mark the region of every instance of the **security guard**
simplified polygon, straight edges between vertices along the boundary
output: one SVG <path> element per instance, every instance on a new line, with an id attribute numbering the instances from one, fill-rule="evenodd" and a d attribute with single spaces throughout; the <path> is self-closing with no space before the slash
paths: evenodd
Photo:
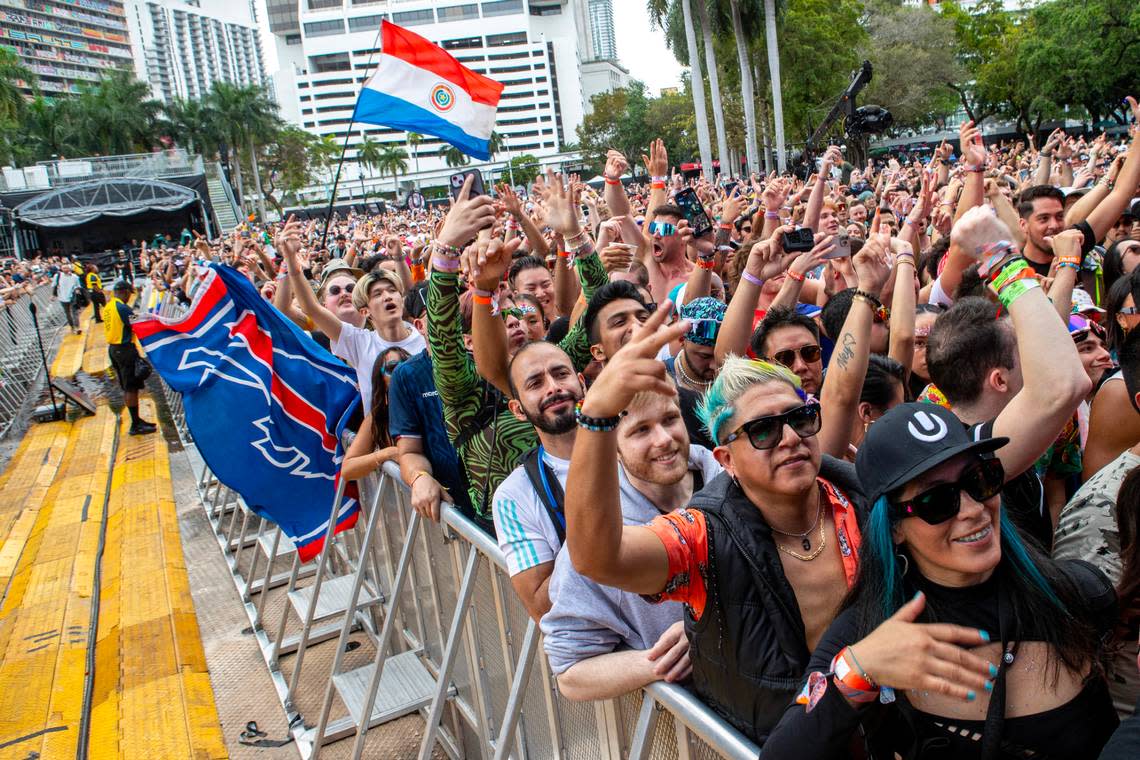
<path id="1" fill-rule="evenodd" d="M 145 376 L 140 380 L 137 365 L 140 356 L 134 343 L 131 322 L 133 312 L 126 302 L 135 288 L 129 281 L 121 279 L 113 284 L 113 297 L 102 310 L 102 316 L 110 361 L 124 395 L 124 402 L 131 417 L 130 435 L 140 435 L 155 432 L 158 426 L 141 418 L 138 406 L 138 394 L 145 384 Z"/>
<path id="2" fill-rule="evenodd" d="M 102 311 L 106 304 L 106 299 L 101 278 L 95 265 L 93 264 L 87 264 L 85 268 L 86 272 L 84 276 L 84 285 L 88 292 L 89 298 L 93 306 L 93 311 L 95 319 L 97 323 L 102 321 Z"/>

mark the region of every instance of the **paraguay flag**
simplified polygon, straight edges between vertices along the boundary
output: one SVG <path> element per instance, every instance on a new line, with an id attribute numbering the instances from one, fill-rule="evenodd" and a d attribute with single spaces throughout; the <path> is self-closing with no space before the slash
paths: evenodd
<path id="1" fill-rule="evenodd" d="M 324 541 L 343 457 L 340 435 L 359 398 L 353 371 L 318 345 L 260 296 L 248 279 L 230 267 L 214 264 L 201 268 L 200 280 L 188 313 L 174 320 L 153 315 L 132 325 L 154 367 L 170 387 L 182 394 L 188 426 L 203 459 L 220 482 L 239 493 L 252 510 L 276 523 L 297 548 L 302 562 L 317 556 Z M 359 512 L 353 486 L 338 510 L 336 531 L 353 526 Z"/>
<path id="2" fill-rule="evenodd" d="M 364 85 L 354 111 L 354 121 L 384 126 L 438 137 L 482 161 L 490 158 L 488 146 L 503 85 L 464 66 L 444 50 L 418 35 L 385 20 L 381 30 L 382 49 L 376 71 Z"/>

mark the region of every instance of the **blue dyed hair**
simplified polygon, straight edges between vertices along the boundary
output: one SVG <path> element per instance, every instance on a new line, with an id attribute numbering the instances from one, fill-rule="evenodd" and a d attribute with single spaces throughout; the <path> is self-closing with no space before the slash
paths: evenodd
<path id="1" fill-rule="evenodd" d="M 886 496 L 880 496 L 873 506 L 865 531 L 861 562 L 866 571 L 882 579 L 882 597 L 880 601 L 883 619 L 889 618 L 908 601 L 905 595 L 902 570 L 897 560 L 892 532 L 893 526 L 890 516 L 890 506 Z M 1050 583 L 1041 572 L 1030 556 L 1015 527 L 1009 519 L 1005 509 L 1000 508 L 1000 529 L 1002 561 L 1008 562 L 1015 575 L 1028 585 L 1035 588 L 1063 614 L 1069 614 Z"/>
<path id="2" fill-rule="evenodd" d="M 721 445 L 721 427 L 736 414 L 736 403 L 745 392 L 755 385 L 776 382 L 786 383 L 801 399 L 807 400 L 807 395 L 802 391 L 799 377 L 781 365 L 761 360 L 751 360 L 729 354 L 720 370 L 716 379 L 705 394 L 696 411 L 715 445 Z"/>

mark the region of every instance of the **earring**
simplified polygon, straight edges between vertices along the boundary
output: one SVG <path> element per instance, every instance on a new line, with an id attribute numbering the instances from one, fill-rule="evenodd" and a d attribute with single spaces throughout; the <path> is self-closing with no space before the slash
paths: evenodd
<path id="1" fill-rule="evenodd" d="M 903 567 L 901 575 L 905 577 L 909 571 L 909 562 L 907 556 L 904 554 L 896 554 L 896 558 L 901 561 Z"/>

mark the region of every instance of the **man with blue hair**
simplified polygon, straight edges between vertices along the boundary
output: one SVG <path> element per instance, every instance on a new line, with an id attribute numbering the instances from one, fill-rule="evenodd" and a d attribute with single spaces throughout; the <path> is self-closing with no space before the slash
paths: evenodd
<path id="1" fill-rule="evenodd" d="M 616 428 L 635 393 L 649 391 L 672 396 L 678 391 L 663 362 L 654 359 L 662 346 L 694 329 L 687 319 L 663 328 L 664 310 L 658 310 L 609 362 L 590 388 L 576 414 L 579 428 L 572 454 L 565 497 L 566 545 L 576 570 L 589 579 L 659 601 L 682 601 L 696 693 L 712 708 L 744 734 L 761 744 L 798 690 L 810 652 L 833 619 L 856 574 L 863 500 L 852 467 L 819 452 L 820 409 L 801 388 L 799 378 L 781 365 L 729 356 L 705 395 L 698 411 L 715 446 L 714 455 L 725 471 L 691 499 L 687 508 L 657 517 L 645 526 L 623 525 L 612 459 L 617 456 Z"/>

